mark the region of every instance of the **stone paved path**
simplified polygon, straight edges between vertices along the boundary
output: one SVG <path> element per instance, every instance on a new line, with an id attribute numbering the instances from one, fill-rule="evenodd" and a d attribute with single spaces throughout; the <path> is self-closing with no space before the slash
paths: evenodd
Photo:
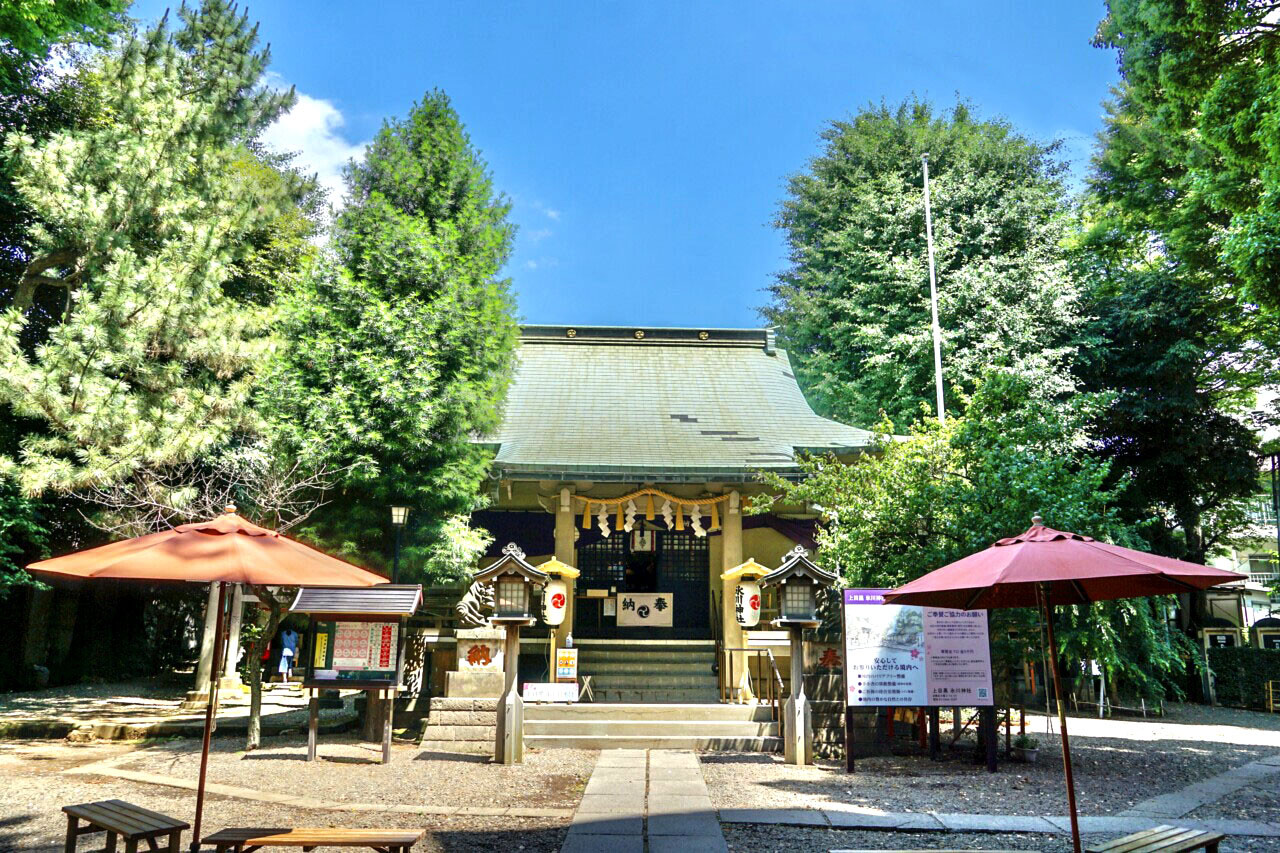
<path id="1" fill-rule="evenodd" d="M 688 751 L 656 750 L 604 750 L 600 755 L 560 853 L 644 853 L 647 845 L 648 853 L 727 853 L 727 847 L 695 753 Z"/>
<path id="2" fill-rule="evenodd" d="M 1179 818 L 1203 806 L 1214 802 L 1247 786 L 1253 785 L 1270 775 L 1280 773 L 1280 753 L 1230 770 L 1184 788 L 1148 799 L 1120 813 L 1121 816 L 1160 818 Z"/>

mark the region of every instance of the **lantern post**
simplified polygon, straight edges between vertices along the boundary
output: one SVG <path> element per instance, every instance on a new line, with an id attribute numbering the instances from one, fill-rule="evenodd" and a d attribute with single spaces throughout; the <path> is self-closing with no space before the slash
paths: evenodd
<path id="1" fill-rule="evenodd" d="M 771 571 L 750 557 L 747 561 L 724 572 L 720 577 L 722 581 L 736 581 L 733 587 L 733 614 L 738 625 L 745 629 L 754 628 L 759 624 L 761 605 L 761 591 L 759 580 Z M 722 687 L 722 701 L 726 696 L 723 688 L 727 688 L 731 697 L 741 701 L 743 692 L 739 688 L 744 683 L 743 674 L 733 672 L 734 652 L 725 650 L 725 660 L 718 661 Z M 749 665 L 749 659 L 743 658 L 744 669 Z"/>
<path id="2" fill-rule="evenodd" d="M 499 704 L 495 748 L 495 761 L 506 765 L 523 763 L 523 704 L 518 687 L 519 633 L 521 627 L 537 624 L 531 608 L 531 587 L 545 585 L 550 576 L 526 562 L 523 551 L 513 542 L 503 548 L 503 555 L 496 563 L 474 574 L 474 580 L 493 586 L 495 611 L 491 623 L 505 627 L 504 670 L 504 691 Z"/>
<path id="3" fill-rule="evenodd" d="M 804 685 L 804 660 L 803 633 L 806 628 L 817 628 L 820 622 L 817 611 L 818 588 L 835 585 L 836 577 L 818 567 L 808 559 L 808 551 L 800 545 L 788 553 L 781 567 L 760 579 L 762 587 L 778 586 L 780 590 L 780 617 L 772 624 L 789 631 L 791 660 L 789 696 L 784 707 L 783 730 L 785 764 L 806 765 L 813 763 L 812 717 Z"/>

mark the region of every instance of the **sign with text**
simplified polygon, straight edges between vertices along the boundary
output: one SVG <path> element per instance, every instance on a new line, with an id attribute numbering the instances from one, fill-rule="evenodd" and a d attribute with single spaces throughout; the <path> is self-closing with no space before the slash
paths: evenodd
<path id="1" fill-rule="evenodd" d="M 885 604 L 882 589 L 849 589 L 844 591 L 845 657 L 849 705 L 907 707 L 931 705 L 992 705 L 993 700 L 986 612 Z"/>
<path id="2" fill-rule="evenodd" d="M 578 698 L 578 684 L 574 683 L 542 683 L 528 682 L 523 684 L 522 697 L 525 702 L 576 702 Z"/>
<path id="3" fill-rule="evenodd" d="M 395 623 L 338 622 L 319 624 L 312 659 L 316 678 L 333 678 L 349 680 L 394 680 L 397 672 L 399 625 Z"/>
<path id="4" fill-rule="evenodd" d="M 578 662 L 578 649 L 556 649 L 556 680 L 577 682 Z"/>
<path id="5" fill-rule="evenodd" d="M 672 627 L 673 599 L 672 593 L 618 593 L 617 598 L 617 625 L 621 627 L 639 627 L 643 626 Z"/>

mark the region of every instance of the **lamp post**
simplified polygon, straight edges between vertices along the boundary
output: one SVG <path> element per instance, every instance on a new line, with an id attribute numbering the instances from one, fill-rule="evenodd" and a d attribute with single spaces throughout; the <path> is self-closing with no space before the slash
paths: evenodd
<path id="1" fill-rule="evenodd" d="M 813 754 L 811 713 L 804 686 L 803 629 L 819 627 L 820 621 L 817 612 L 817 591 L 820 586 L 833 586 L 837 578 L 818 567 L 808 559 L 808 551 L 800 545 L 789 552 L 779 568 L 760 579 L 760 584 L 766 587 L 778 585 L 781 589 L 781 617 L 773 622 L 776 627 L 788 629 L 790 635 L 791 681 L 790 694 L 784 708 L 783 730 L 785 763 L 796 765 L 813 764 Z"/>
<path id="2" fill-rule="evenodd" d="M 530 605 L 530 590 L 533 585 L 544 586 L 551 577 L 525 561 L 525 553 L 513 542 L 503 548 L 503 556 L 491 566 L 476 573 L 473 579 L 494 587 L 495 612 L 491 623 L 505 627 L 504 668 L 504 689 L 498 713 L 494 760 L 505 765 L 523 763 L 523 703 L 518 691 L 519 627 L 536 624 Z"/>
<path id="3" fill-rule="evenodd" d="M 393 555 L 393 565 L 391 579 L 392 584 L 398 583 L 398 567 L 403 529 L 406 523 L 409 507 L 405 506 L 391 506 L 391 518 L 392 524 L 395 529 L 395 535 Z"/>

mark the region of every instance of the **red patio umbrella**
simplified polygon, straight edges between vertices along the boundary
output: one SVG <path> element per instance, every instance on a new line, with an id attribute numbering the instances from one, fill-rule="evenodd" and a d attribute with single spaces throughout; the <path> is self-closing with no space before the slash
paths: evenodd
<path id="1" fill-rule="evenodd" d="M 227 506 L 226 513 L 209 521 L 190 524 L 30 564 L 28 570 L 65 577 L 167 581 L 209 582 L 217 584 L 217 612 L 210 682 L 210 696 L 206 710 L 191 850 L 199 849 L 208 757 L 217 690 L 226 640 L 225 591 L 228 583 L 268 586 L 371 586 L 387 582 L 385 578 L 252 523 L 237 515 L 234 506 Z"/>
<path id="2" fill-rule="evenodd" d="M 1064 769 L 1075 853 L 1081 849 L 1066 719 L 1057 664 L 1057 651 L 1051 609 L 1058 604 L 1086 604 L 1097 601 L 1198 591 L 1244 578 L 1237 573 L 1142 552 L 1097 541 L 1088 536 L 1046 528 L 1038 515 L 1026 533 L 997 541 L 992 547 L 947 565 L 886 594 L 885 603 L 933 606 L 968 610 L 1039 606 L 1044 616 L 1062 739 Z"/>

